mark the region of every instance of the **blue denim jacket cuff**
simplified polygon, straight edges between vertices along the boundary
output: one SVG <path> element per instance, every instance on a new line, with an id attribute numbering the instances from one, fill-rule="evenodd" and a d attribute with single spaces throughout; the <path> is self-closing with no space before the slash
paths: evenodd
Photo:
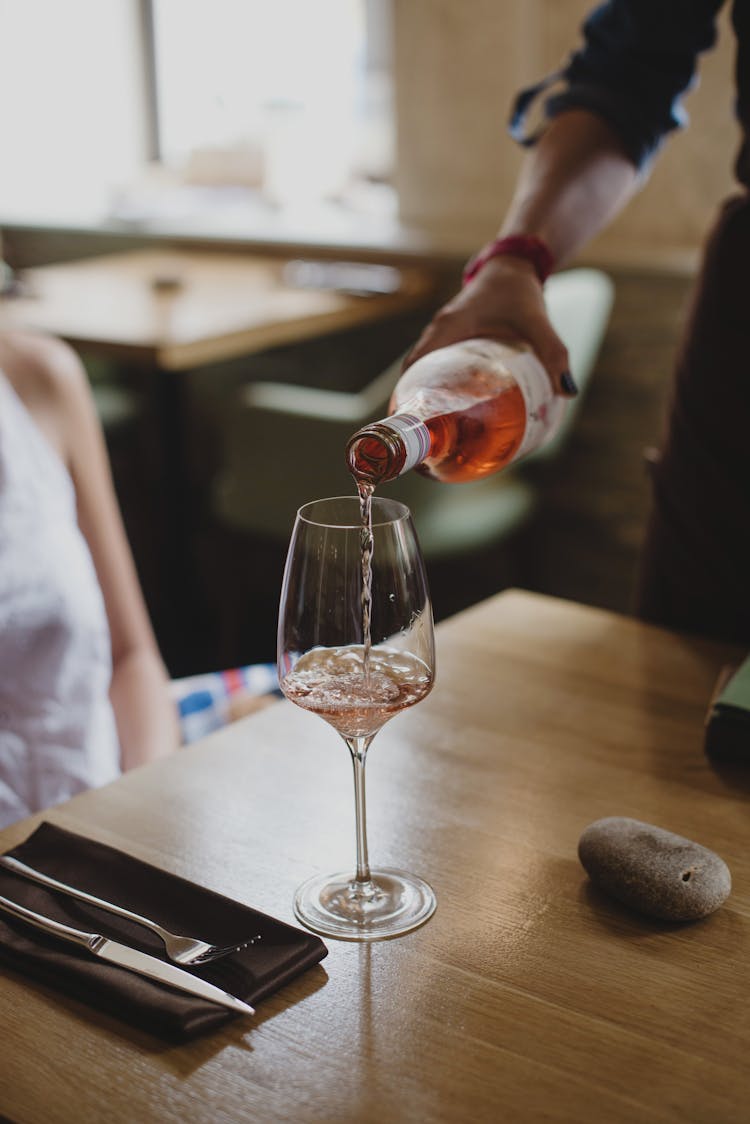
<path id="1" fill-rule="evenodd" d="M 550 120 L 568 109 L 581 108 L 596 114 L 606 121 L 621 139 L 625 151 L 639 172 L 646 171 L 660 147 L 667 133 L 686 124 L 686 116 L 680 106 L 672 106 L 669 119 L 663 122 L 658 130 L 649 127 L 633 113 L 632 99 L 621 105 L 614 91 L 604 87 L 582 83 L 564 85 L 560 92 L 546 97 L 540 107 L 542 114 L 542 123 L 533 128 L 528 125 L 529 114 L 541 95 L 560 82 L 565 83 L 565 71 L 557 71 L 534 85 L 519 92 L 513 104 L 508 124 L 509 133 L 515 141 L 525 147 L 533 146 L 537 142 Z"/>

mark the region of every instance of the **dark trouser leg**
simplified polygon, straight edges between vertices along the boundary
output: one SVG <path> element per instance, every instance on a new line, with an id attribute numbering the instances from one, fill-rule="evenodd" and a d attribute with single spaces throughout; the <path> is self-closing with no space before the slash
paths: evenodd
<path id="1" fill-rule="evenodd" d="M 636 608 L 642 618 L 683 631 L 750 645 L 750 196 L 744 194 L 727 202 L 709 239 L 677 365 L 662 456 L 654 468 L 653 506 L 644 546 Z"/>

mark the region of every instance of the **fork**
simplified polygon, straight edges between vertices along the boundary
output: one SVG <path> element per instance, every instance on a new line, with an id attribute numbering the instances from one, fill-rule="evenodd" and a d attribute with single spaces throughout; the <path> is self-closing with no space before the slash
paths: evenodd
<path id="1" fill-rule="evenodd" d="M 49 888 L 148 928 L 163 940 L 167 956 L 174 962 L 184 965 L 200 965 L 254 944 L 262 938 L 258 935 L 240 943 L 224 946 L 219 946 L 200 939 L 173 933 L 151 920 L 116 904 L 108 902 L 35 869 L 9 855 L 0 855 L 0 865 L 7 869 Z"/>

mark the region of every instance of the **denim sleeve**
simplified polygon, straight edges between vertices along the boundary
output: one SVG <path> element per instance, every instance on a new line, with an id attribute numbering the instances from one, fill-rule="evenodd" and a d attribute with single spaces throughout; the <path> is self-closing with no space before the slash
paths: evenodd
<path id="1" fill-rule="evenodd" d="M 534 99 L 553 84 L 559 87 L 544 100 L 543 111 L 548 119 L 570 108 L 585 108 L 603 117 L 620 136 L 628 154 L 638 168 L 643 168 L 655 154 L 667 133 L 688 123 L 681 99 L 694 82 L 698 55 L 714 45 L 716 37 L 715 19 L 724 0 L 608 0 L 590 13 L 583 25 L 584 44 L 560 71 L 516 96 L 510 123 L 510 134 L 522 144 L 533 144 L 541 133 L 527 134 L 525 127 L 525 116 Z"/>

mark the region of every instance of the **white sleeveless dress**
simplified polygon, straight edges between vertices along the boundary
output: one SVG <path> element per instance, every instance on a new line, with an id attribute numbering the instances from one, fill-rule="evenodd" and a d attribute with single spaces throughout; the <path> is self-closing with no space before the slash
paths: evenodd
<path id="1" fill-rule="evenodd" d="M 77 524 L 75 490 L 68 471 L 0 371 L 0 827 L 62 801 L 80 791 L 106 783 L 120 775 L 119 749 L 114 718 L 108 695 L 111 676 L 111 644 L 103 599 L 88 546 Z"/>

